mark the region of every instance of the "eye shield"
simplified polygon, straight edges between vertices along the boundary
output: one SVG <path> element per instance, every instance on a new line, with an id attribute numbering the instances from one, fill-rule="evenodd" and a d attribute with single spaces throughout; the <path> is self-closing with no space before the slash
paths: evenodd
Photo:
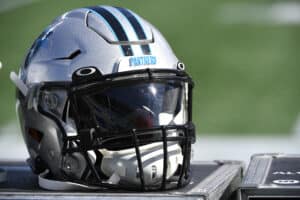
<path id="1" fill-rule="evenodd" d="M 193 83 L 190 78 L 185 72 L 176 70 L 145 69 L 141 70 L 126 72 L 121 72 L 105 76 L 95 76 L 84 71 L 82 73 L 94 76 L 90 79 L 78 79 L 71 82 L 45 82 L 28 89 L 26 97 L 28 105 L 37 110 L 44 115 L 54 120 L 62 132 L 64 142 L 62 152 L 65 154 L 71 154 L 75 152 L 85 152 L 105 148 L 113 150 L 131 148 L 135 148 L 139 171 L 143 171 L 139 149 L 143 145 L 149 144 L 155 142 L 162 142 L 164 160 L 168 159 L 167 150 L 167 146 L 168 142 L 175 142 L 179 144 L 183 151 L 183 161 L 181 169 L 176 180 L 173 185 L 166 186 L 167 182 L 166 177 L 167 162 L 163 165 L 162 183 L 161 187 L 175 187 L 189 182 L 184 177 L 189 175 L 184 175 L 189 167 L 190 145 L 195 139 L 194 127 L 192 123 L 192 106 L 192 93 Z M 99 177 L 90 162 L 88 162 L 95 177 Z M 102 184 L 102 180 L 98 179 L 98 183 Z M 140 183 L 144 182 L 142 175 Z M 146 186 L 141 184 L 143 189 Z M 95 180 L 90 184 L 95 184 Z"/>

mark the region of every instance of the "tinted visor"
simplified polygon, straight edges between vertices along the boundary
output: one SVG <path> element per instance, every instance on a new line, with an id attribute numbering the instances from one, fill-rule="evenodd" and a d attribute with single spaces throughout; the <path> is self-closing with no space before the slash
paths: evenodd
<path id="1" fill-rule="evenodd" d="M 78 95 L 77 100 L 81 102 L 80 105 L 86 105 L 79 107 L 79 115 L 91 115 L 91 117 L 87 117 L 87 119 L 92 119 L 93 123 L 95 123 L 97 127 L 104 131 L 123 131 L 133 129 L 144 129 L 151 128 L 163 125 L 181 125 L 187 122 L 187 107 L 185 87 L 185 83 L 177 81 L 167 81 L 163 82 L 146 82 L 148 83 L 139 82 L 124 86 L 118 86 L 106 88 L 96 88 L 88 94 Z"/>

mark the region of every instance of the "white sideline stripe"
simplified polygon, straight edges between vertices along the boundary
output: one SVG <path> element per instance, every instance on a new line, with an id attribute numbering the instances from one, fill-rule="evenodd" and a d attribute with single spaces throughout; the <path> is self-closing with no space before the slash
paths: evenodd
<path id="1" fill-rule="evenodd" d="M 25 144 L 23 140 L 22 135 L 17 122 L 12 122 L 7 125 L 7 126 L 0 128 L 0 160 L 14 161 L 27 159 L 28 155 L 28 153 Z"/>
<path id="2" fill-rule="evenodd" d="M 258 24 L 281 25 L 300 25 L 300 3 L 296 2 L 278 2 L 269 4 L 263 3 L 234 3 L 226 4 L 218 10 L 217 17 L 220 22 L 226 24 Z"/>
<path id="3" fill-rule="evenodd" d="M 197 139 L 196 143 L 193 147 L 193 160 L 196 161 L 200 160 L 204 161 L 219 160 L 240 160 L 248 163 L 251 155 L 258 153 L 299 153 L 300 140 L 296 135 L 286 136 L 288 137 L 278 136 L 265 136 L 261 137 L 245 136 L 216 136 L 200 135 Z M 0 160 L 16 161 L 17 160 L 24 160 L 29 157 L 17 122 L 13 122 L 0 129 Z"/>
<path id="4" fill-rule="evenodd" d="M 1 13 L 13 10 L 14 9 L 27 5 L 36 1 L 38 0 L 1 0 L 0 3 L 0 13 Z"/>
<path id="5" fill-rule="evenodd" d="M 256 137 L 250 136 L 226 136 L 228 137 L 220 136 L 202 136 L 200 135 L 196 143 L 193 148 L 194 149 L 193 158 L 195 160 L 239 160 L 243 161 L 247 164 L 249 162 L 251 155 L 259 153 L 273 153 L 300 154 L 299 149 L 300 143 L 299 138 L 295 138 L 293 135 L 285 137 L 283 136 L 265 136 L 261 137 L 257 136 Z"/>

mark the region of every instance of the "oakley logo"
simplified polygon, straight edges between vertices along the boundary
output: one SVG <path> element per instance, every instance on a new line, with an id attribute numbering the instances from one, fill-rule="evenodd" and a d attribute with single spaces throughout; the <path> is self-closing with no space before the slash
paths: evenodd
<path id="1" fill-rule="evenodd" d="M 129 66 L 135 66 L 150 65 L 156 65 L 157 61 L 156 57 L 154 56 L 142 56 L 138 57 L 131 57 L 129 60 Z"/>
<path id="2" fill-rule="evenodd" d="M 300 175 L 300 171 L 294 171 L 296 172 L 290 171 L 276 171 L 271 174 L 276 175 Z"/>
<path id="3" fill-rule="evenodd" d="M 82 68 L 77 71 L 76 70 L 76 75 L 79 76 L 83 77 L 84 76 L 88 76 L 95 73 L 96 71 L 96 69 L 91 67 L 85 67 L 87 68 Z"/>
<path id="4" fill-rule="evenodd" d="M 285 180 L 284 179 L 280 180 L 274 180 L 273 183 L 283 185 L 289 185 L 298 184 L 300 181 L 298 180 L 289 179 Z"/>

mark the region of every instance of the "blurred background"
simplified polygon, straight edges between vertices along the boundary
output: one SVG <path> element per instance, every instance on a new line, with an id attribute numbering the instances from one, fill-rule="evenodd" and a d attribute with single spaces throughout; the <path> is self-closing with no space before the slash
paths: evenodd
<path id="1" fill-rule="evenodd" d="M 187 1 L 175 0 L 125 0 L 119 1 L 97 0 L 0 0 L 0 61 L 2 65 L 0 72 L 0 159 L 21 159 L 27 156 L 15 114 L 15 89 L 9 78 L 9 71 L 17 71 L 34 40 L 53 19 L 67 11 L 75 8 L 102 4 L 126 7 L 132 10 L 156 26 L 168 40 L 178 58 L 186 64 L 187 70 L 193 78 L 196 84 L 194 92 L 194 121 L 196 125 L 199 139 L 195 147 L 195 159 L 242 159 L 247 161 L 252 153 L 265 152 L 275 152 L 297 153 L 300 142 L 300 137 L 297 136 L 300 131 L 300 21 L 300 2 L 285 0 L 263 0 L 207 1 L 191 0 Z M 10 154 L 6 155 L 9 148 Z"/>

